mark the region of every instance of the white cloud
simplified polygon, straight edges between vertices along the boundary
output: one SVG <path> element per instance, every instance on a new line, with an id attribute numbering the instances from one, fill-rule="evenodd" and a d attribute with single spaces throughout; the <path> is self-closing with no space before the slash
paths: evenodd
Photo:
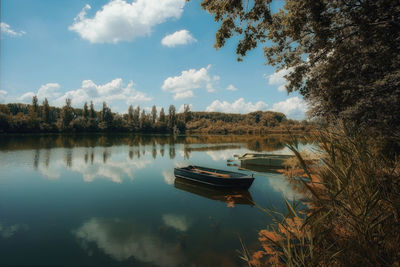
<path id="1" fill-rule="evenodd" d="M 18 37 L 23 35 L 27 33 L 24 31 L 17 31 L 13 30 L 9 24 L 2 22 L 0 23 L 1 33 L 3 33 L 10 36 Z"/>
<path id="2" fill-rule="evenodd" d="M 50 104 L 55 105 L 60 107 L 65 105 L 65 98 L 71 98 L 73 107 L 82 107 L 85 102 L 93 101 L 93 102 L 98 109 L 105 100 L 110 108 L 116 111 L 125 111 L 127 105 L 134 103 L 152 100 L 145 93 L 135 90 L 133 81 L 130 81 L 126 86 L 121 78 L 117 78 L 105 84 L 97 84 L 91 80 L 86 80 L 82 81 L 81 87 L 75 90 L 71 90 L 64 93 L 59 92 L 61 87 L 58 83 L 48 83 L 40 87 L 36 93 L 32 92 L 28 92 L 19 97 L 19 100 L 28 103 L 30 103 L 34 95 L 38 96 L 39 101 L 43 101 L 46 96 L 50 103 Z"/>
<path id="3" fill-rule="evenodd" d="M 87 13 L 86 11 L 91 9 L 91 6 L 88 4 L 85 5 L 85 6 L 78 15 L 74 18 L 74 22 L 78 23 L 80 21 L 84 20 Z"/>
<path id="4" fill-rule="evenodd" d="M 284 113 L 287 117 L 294 119 L 304 119 L 305 117 L 305 113 L 307 112 L 308 108 L 306 102 L 302 99 L 296 96 L 297 97 L 292 97 L 280 102 L 273 104 L 272 109 L 274 111 L 280 112 Z"/>
<path id="5" fill-rule="evenodd" d="M 126 86 L 121 78 L 117 78 L 106 84 L 100 85 L 95 84 L 92 80 L 84 80 L 80 88 L 76 90 L 72 90 L 67 92 L 62 96 L 56 99 L 55 103 L 59 105 L 59 106 L 64 105 L 66 98 L 71 98 L 73 105 L 82 106 L 84 102 L 88 102 L 92 100 L 95 105 L 101 105 L 102 102 L 106 101 L 108 105 L 112 108 L 118 109 L 121 108 L 121 103 L 129 104 L 141 101 L 149 101 L 152 99 L 145 94 L 145 93 L 135 90 L 133 81 L 130 81 Z"/>
<path id="6" fill-rule="evenodd" d="M 178 109 L 178 111 L 179 113 L 184 112 L 184 104 L 182 104 Z M 193 105 L 192 104 L 188 104 L 191 111 L 193 109 Z"/>
<path id="7" fill-rule="evenodd" d="M 170 77 L 163 81 L 162 90 L 170 92 L 174 94 L 174 99 L 183 99 L 195 96 L 192 90 L 200 88 L 205 88 L 209 92 L 214 92 L 213 83 L 208 71 L 211 67 L 211 65 L 208 65 L 207 68 L 202 68 L 198 70 L 192 69 L 182 71 L 180 76 Z"/>
<path id="8" fill-rule="evenodd" d="M 173 18 L 180 18 L 185 4 L 185 0 L 138 0 L 128 4 L 125 0 L 113 0 L 103 6 L 101 10 L 97 11 L 93 18 L 86 17 L 86 13 L 91 7 L 87 4 L 78 15 L 74 18 L 74 22 L 68 29 L 76 32 L 83 38 L 93 43 L 116 43 L 120 41 L 131 41 L 137 37 L 150 35 L 153 27 L 164 22 L 168 19 Z"/>
<path id="9" fill-rule="evenodd" d="M 7 97 L 8 92 L 4 90 L 0 90 L 0 104 L 5 103 L 6 95 Z"/>
<path id="10" fill-rule="evenodd" d="M 180 92 L 175 94 L 174 99 L 176 100 L 190 98 L 194 96 L 194 95 L 193 91 L 189 90 L 189 91 Z"/>
<path id="11" fill-rule="evenodd" d="M 206 88 L 208 92 L 213 93 L 211 92 L 215 92 L 215 90 L 212 84 L 211 83 L 207 83 L 209 84 L 206 84 Z"/>
<path id="12" fill-rule="evenodd" d="M 174 47 L 178 45 L 184 45 L 198 41 L 190 34 L 191 33 L 187 30 L 179 30 L 181 31 L 177 31 L 172 34 L 167 35 L 161 40 L 162 45 L 170 47 Z"/>
<path id="13" fill-rule="evenodd" d="M 37 95 L 38 99 L 44 100 L 45 98 L 50 99 L 54 99 L 60 96 L 61 96 L 61 92 L 58 90 L 62 87 L 57 83 L 48 83 L 46 84 L 41 86 L 38 90 Z"/>
<path id="14" fill-rule="evenodd" d="M 33 96 L 35 96 L 35 93 L 31 92 L 28 92 L 24 94 L 18 98 L 18 100 L 24 103 L 31 103 L 32 101 Z"/>
<path id="15" fill-rule="evenodd" d="M 218 112 L 233 113 L 247 113 L 260 110 L 266 110 L 268 106 L 269 105 L 261 101 L 258 102 L 253 104 L 252 102 L 245 102 L 244 98 L 240 98 L 235 101 L 231 103 L 230 103 L 226 101 L 222 101 L 216 100 L 209 105 L 206 109 L 206 111 L 211 112 L 220 111 Z"/>
<path id="16" fill-rule="evenodd" d="M 237 91 L 238 90 L 234 85 L 230 84 L 226 89 L 230 91 Z"/>
<path id="17" fill-rule="evenodd" d="M 264 77 L 268 79 L 268 83 L 271 85 L 277 85 L 278 87 L 278 91 L 284 92 L 286 89 L 287 79 L 284 77 L 292 72 L 292 68 L 286 68 L 288 69 L 283 69 L 276 72 L 271 75 L 264 75 Z"/>

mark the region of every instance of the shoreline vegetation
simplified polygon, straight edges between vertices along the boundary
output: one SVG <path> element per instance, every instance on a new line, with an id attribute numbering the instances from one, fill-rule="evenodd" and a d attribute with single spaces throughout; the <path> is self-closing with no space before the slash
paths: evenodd
<path id="1" fill-rule="evenodd" d="M 299 152 L 295 141 L 289 146 L 296 156 L 284 170 L 280 170 L 290 182 L 295 190 L 305 196 L 298 200 L 286 200 L 287 212 L 283 213 L 261 208 L 264 212 L 273 217 L 274 223 L 258 233 L 260 249 L 249 251 L 243 243 L 240 257 L 250 266 L 395 266 L 399 266 L 400 258 L 398 245 L 400 241 L 399 205 L 400 201 L 400 158 L 390 158 L 375 147 L 370 137 L 361 131 L 350 130 L 344 125 L 339 125 L 335 128 L 329 128 L 315 136 L 320 160 L 313 160 Z"/>
<path id="2" fill-rule="evenodd" d="M 33 96 L 31 104 L 12 103 L 6 104 L 0 104 L 0 133 L 105 133 L 109 132 L 132 133 L 140 133 L 205 134 L 279 134 L 291 132 L 300 133 L 313 132 L 314 124 L 306 120 L 300 121 L 289 119 L 282 113 L 270 111 L 257 111 L 246 114 L 239 114 L 215 112 L 194 112 L 190 110 L 189 105 L 185 105 L 183 112 L 177 113 L 174 105 L 170 105 L 167 114 L 163 107 L 159 112 L 154 105 L 150 112 L 137 106 L 135 109 L 131 104 L 126 114 L 113 113 L 104 101 L 101 111 L 95 111 L 92 101 L 89 106 L 86 102 L 82 108 L 73 108 L 70 99 L 66 99 L 66 104 L 62 108 L 50 106 L 46 98 L 40 106 L 37 96 Z"/>
<path id="3" fill-rule="evenodd" d="M 308 114 L 324 123 L 324 129 L 315 135 L 321 157 L 316 163 L 303 158 L 295 146 L 291 148 L 297 157 L 297 164 L 284 171 L 289 181 L 302 181 L 296 186 L 306 196 L 299 201 L 286 201 L 288 210 L 286 214 L 279 214 L 273 210 L 264 210 L 276 221 L 259 232 L 259 249 L 249 251 L 243 243 L 240 257 L 250 266 L 400 266 L 400 104 L 400 1 L 387 0 L 365 1 L 285 0 L 278 11 L 274 10 L 270 1 L 217 1 L 203 0 L 201 5 L 219 24 L 214 45 L 217 49 L 225 46 L 227 39 L 235 43 L 238 60 L 242 61 L 248 52 L 261 46 L 268 65 L 275 67 L 277 71 L 285 74 L 287 93 L 298 92 L 309 105 Z"/>

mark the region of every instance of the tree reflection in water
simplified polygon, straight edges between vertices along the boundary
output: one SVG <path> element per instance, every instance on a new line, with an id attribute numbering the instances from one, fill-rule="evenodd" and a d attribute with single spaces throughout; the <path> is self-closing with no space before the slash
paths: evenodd
<path id="1" fill-rule="evenodd" d="M 149 164 L 149 160 L 143 160 L 146 156 L 147 149 L 154 161 L 158 156 L 164 157 L 167 148 L 169 159 L 176 159 L 177 148 L 185 160 L 190 160 L 192 152 L 205 152 L 215 161 L 231 159 L 234 152 L 241 153 L 246 150 L 269 151 L 284 148 L 284 144 L 289 141 L 291 137 L 282 135 L 272 136 L 164 136 L 138 135 L 41 135 L 17 136 L 4 136 L 0 142 L 0 150 L 18 150 L 33 149 L 33 167 L 47 177 L 54 179 L 60 177 L 58 169 L 63 166 L 57 154 L 61 150 L 54 148 L 63 148 L 65 168 L 81 173 L 85 181 L 90 182 L 98 177 L 102 177 L 120 183 L 124 175 L 132 179 L 133 168 L 140 169 Z M 126 157 L 135 163 L 129 163 L 125 160 L 113 161 L 109 162 L 113 151 L 121 152 L 115 147 L 129 145 Z M 306 139 L 299 138 L 301 142 L 306 143 Z M 88 166 L 89 160 L 91 167 Z"/>
<path id="2" fill-rule="evenodd" d="M 217 136 L 163 136 L 159 135 L 155 136 L 149 135 L 118 135 L 116 134 L 102 135 L 91 134 L 93 135 L 22 135 L 2 136 L 0 143 L 0 150 L 42 149 L 46 148 L 48 149 L 58 147 L 70 148 L 77 147 L 107 147 L 125 145 L 136 147 L 151 145 L 158 148 L 160 152 L 164 150 L 164 145 L 169 144 L 171 148 L 176 144 L 186 144 L 187 153 L 189 153 L 197 149 L 192 145 L 201 144 L 209 144 L 213 146 L 212 150 L 219 150 L 217 145 L 222 145 L 221 150 L 227 149 L 223 145 L 242 143 L 248 149 L 254 151 L 273 151 L 283 149 L 287 143 L 292 142 L 292 137 L 288 135 L 275 135 L 261 136 L 257 135 L 245 136 L 227 136 L 223 135 Z M 310 137 L 297 137 L 301 144 L 305 144 L 310 142 Z"/>

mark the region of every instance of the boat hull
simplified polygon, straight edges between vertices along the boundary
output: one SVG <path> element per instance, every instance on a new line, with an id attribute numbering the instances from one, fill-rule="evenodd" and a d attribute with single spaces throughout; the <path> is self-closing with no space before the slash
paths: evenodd
<path id="1" fill-rule="evenodd" d="M 284 162 L 288 159 L 294 156 L 290 155 L 286 155 L 270 154 L 256 154 L 248 153 L 238 158 L 241 162 L 242 165 L 255 165 L 269 167 L 282 167 Z"/>
<path id="2" fill-rule="evenodd" d="M 189 180 L 215 187 L 222 188 L 235 188 L 248 189 L 252 184 L 254 180 L 253 177 L 237 173 L 225 171 L 218 171 L 219 173 L 228 175 L 232 174 L 234 176 L 230 178 L 222 178 L 217 176 L 199 173 L 194 172 L 190 169 L 186 168 L 175 168 L 174 173 L 175 177 Z M 196 166 L 197 168 L 201 168 L 207 170 L 212 170 L 205 168 Z"/>

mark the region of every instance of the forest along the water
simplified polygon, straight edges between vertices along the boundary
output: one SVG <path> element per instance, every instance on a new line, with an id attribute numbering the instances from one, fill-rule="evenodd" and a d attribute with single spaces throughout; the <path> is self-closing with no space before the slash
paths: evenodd
<path id="1" fill-rule="evenodd" d="M 224 134 L 232 133 L 237 134 L 263 134 L 267 133 L 310 132 L 313 128 L 313 123 L 305 120 L 301 121 L 289 119 L 283 113 L 270 111 L 258 111 L 247 114 L 229 114 L 218 112 L 191 112 L 189 105 L 185 105 L 183 112 L 177 112 L 174 105 L 170 105 L 167 114 L 162 107 L 159 112 L 154 105 L 149 113 L 139 107 L 134 108 L 131 104 L 126 114 L 113 113 L 104 101 L 101 111 L 95 111 L 93 101 L 89 106 L 86 102 L 82 108 L 73 108 L 71 99 L 66 99 L 66 104 L 62 108 L 50 106 L 46 98 L 41 105 L 37 97 L 33 96 L 31 105 L 18 103 L 0 104 L 0 132 L 13 133 L 43 133 L 74 132 L 117 132 L 164 133 L 191 133 Z"/>

